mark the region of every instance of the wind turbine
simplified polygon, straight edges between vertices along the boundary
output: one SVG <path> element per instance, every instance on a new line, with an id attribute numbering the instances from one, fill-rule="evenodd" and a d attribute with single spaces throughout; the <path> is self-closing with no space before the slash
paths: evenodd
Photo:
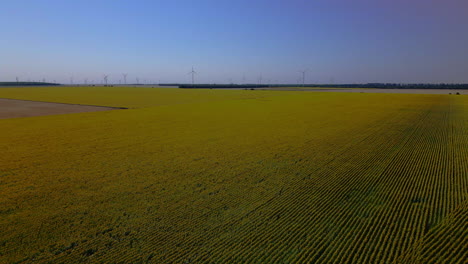
<path id="1" fill-rule="evenodd" d="M 124 84 L 127 84 L 127 77 L 128 73 L 124 73 L 122 74 L 124 79 Z"/>
<path id="2" fill-rule="evenodd" d="M 106 87 L 108 83 L 108 75 L 103 75 L 103 77 Z"/>
<path id="3" fill-rule="evenodd" d="M 305 84 L 305 75 L 307 71 L 308 70 L 304 70 L 302 71 L 298 71 L 302 73 L 302 85 L 304 88 Z"/>
<path id="4" fill-rule="evenodd" d="M 192 87 L 194 87 L 194 75 L 197 73 L 194 71 L 194 67 L 192 65 L 192 71 L 187 74 L 191 74 L 192 76 Z"/>

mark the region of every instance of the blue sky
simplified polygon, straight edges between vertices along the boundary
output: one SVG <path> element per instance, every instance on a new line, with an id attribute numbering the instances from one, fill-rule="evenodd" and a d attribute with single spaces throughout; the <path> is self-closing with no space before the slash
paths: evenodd
<path id="1" fill-rule="evenodd" d="M 72 76 L 76 84 L 87 78 L 99 82 L 104 74 L 109 74 L 109 80 L 117 84 L 123 73 L 128 73 L 128 80 L 134 82 L 136 77 L 147 82 L 190 82 L 188 73 L 193 65 L 198 73 L 195 82 L 212 83 L 242 82 L 244 75 L 247 82 L 256 82 L 261 75 L 263 82 L 293 83 L 301 77 L 299 70 L 308 69 L 306 77 L 308 83 L 355 83 L 378 82 L 468 82 L 468 2 L 464 0 L 329 0 L 306 1 L 292 0 L 189 1 L 95 0 L 67 1 L 63 0 L 1 0 L 0 17 L 0 81 L 10 81 L 19 76 L 20 80 L 42 80 L 68 82 Z"/>

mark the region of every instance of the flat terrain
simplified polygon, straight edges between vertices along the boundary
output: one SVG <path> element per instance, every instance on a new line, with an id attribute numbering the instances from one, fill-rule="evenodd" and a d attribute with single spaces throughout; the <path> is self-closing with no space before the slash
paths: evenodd
<path id="1" fill-rule="evenodd" d="M 52 103 L 45 102 L 29 101 L 9 99 L 4 99 L 0 98 L 0 119 L 10 118 L 27 117 L 49 115 L 66 114 L 73 113 L 92 112 L 101 111 L 112 110 L 115 108 L 93 106 Z"/>
<path id="2" fill-rule="evenodd" d="M 199 90 L 132 88 L 27 88 L 14 90 L 0 89 L 0 97 L 81 104 L 128 107 L 133 109 L 0 120 L 2 158 L 0 158 L 0 263 L 95 263 L 110 262 L 133 263 L 465 263 L 468 256 L 468 225 L 468 97 L 464 95 L 400 94 Z"/>
<path id="3" fill-rule="evenodd" d="M 402 94 L 451 94 L 455 95 L 457 92 L 461 95 L 468 95 L 468 90 L 464 90 L 458 89 L 460 90 L 440 89 L 384 89 L 362 88 L 320 88 L 298 87 L 281 87 L 279 88 L 270 88 L 264 90 L 270 90 L 293 91 L 300 91 L 323 92 L 338 92 L 361 93 L 387 93 L 395 94 L 393 93 Z"/>
<path id="4" fill-rule="evenodd" d="M 198 89 L 192 89 L 136 87 L 26 87 L 22 88 L 0 88 L 0 98 L 62 103 L 114 107 L 139 108 L 169 105 L 173 105 L 197 103 L 204 103 L 227 100 L 240 99 L 255 99 L 278 95 L 284 95 L 289 93 L 275 94 L 277 93 L 269 91 L 220 90 Z"/>

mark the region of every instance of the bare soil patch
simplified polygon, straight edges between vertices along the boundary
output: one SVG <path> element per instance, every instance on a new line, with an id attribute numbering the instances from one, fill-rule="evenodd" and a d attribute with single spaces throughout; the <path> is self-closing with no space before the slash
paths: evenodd
<path id="1" fill-rule="evenodd" d="M 57 103 L 42 102 L 21 100 L 9 99 L 4 99 L 0 98 L 0 119 L 40 116 L 51 115 L 63 114 L 76 113 L 88 112 L 105 111 L 117 109 L 117 108 L 94 106 L 69 104 Z"/>

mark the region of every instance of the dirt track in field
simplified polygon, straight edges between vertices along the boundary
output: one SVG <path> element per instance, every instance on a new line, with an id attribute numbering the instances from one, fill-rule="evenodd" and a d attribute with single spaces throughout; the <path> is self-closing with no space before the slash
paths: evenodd
<path id="1" fill-rule="evenodd" d="M 40 116 L 51 115 L 65 114 L 74 113 L 91 112 L 113 110 L 117 108 L 104 107 L 96 106 L 78 105 L 70 104 L 54 103 L 44 102 L 30 101 L 9 99 L 4 99 L 0 98 L 0 119 Z"/>

